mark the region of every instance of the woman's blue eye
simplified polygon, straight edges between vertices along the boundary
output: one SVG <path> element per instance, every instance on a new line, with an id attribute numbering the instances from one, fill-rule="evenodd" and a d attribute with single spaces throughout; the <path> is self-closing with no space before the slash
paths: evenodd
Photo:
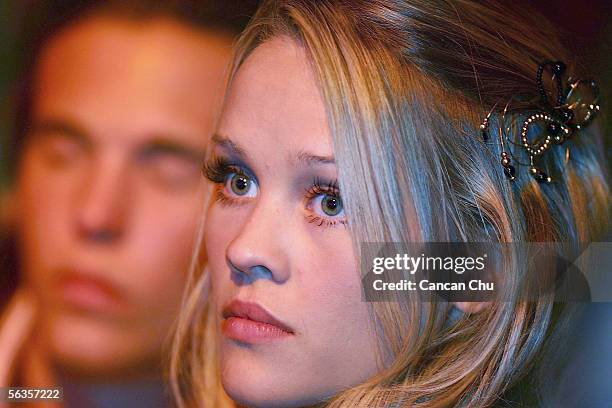
<path id="1" fill-rule="evenodd" d="M 335 195 L 327 194 L 321 194 L 315 197 L 313 205 L 315 212 L 328 217 L 336 217 L 340 216 L 344 213 L 342 200 L 339 196 Z"/>
<path id="2" fill-rule="evenodd" d="M 250 177 L 244 174 L 238 173 L 231 173 L 228 177 L 227 181 L 226 186 L 232 193 L 238 196 L 245 197 L 254 197 L 257 192 L 256 184 Z"/>
<path id="3" fill-rule="evenodd" d="M 342 212 L 343 208 L 341 199 L 338 197 L 329 195 L 325 195 L 321 201 L 321 207 L 324 213 L 330 216 L 336 216 Z"/>

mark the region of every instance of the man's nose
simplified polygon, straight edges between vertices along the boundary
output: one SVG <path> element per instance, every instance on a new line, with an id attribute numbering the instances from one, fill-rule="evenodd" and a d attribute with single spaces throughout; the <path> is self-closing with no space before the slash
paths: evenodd
<path id="1" fill-rule="evenodd" d="M 111 157 L 107 158 L 101 158 L 93 162 L 88 170 L 88 174 L 84 177 L 78 193 L 76 215 L 76 226 L 79 237 L 88 241 L 99 243 L 111 243 L 118 240 L 124 234 L 129 198 L 129 180 L 126 173 L 125 164 L 117 158 Z"/>

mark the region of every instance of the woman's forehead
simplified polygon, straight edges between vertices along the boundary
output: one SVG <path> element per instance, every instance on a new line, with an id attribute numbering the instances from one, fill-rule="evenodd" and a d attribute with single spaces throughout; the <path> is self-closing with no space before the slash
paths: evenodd
<path id="1" fill-rule="evenodd" d="M 320 156 L 332 156 L 333 152 L 329 127 L 324 103 L 305 51 L 294 41 L 286 37 L 276 37 L 264 43 L 254 50 L 239 70 L 231 86 L 220 124 L 218 133 L 247 149 L 261 147 L 262 154 L 273 152 L 288 151 L 294 156 L 303 151 Z"/>

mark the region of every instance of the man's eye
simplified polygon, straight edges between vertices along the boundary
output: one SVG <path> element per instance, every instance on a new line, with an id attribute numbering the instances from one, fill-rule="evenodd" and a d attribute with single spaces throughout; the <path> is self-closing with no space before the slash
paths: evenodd
<path id="1" fill-rule="evenodd" d="M 152 179 L 156 181 L 158 185 L 170 188 L 174 188 L 192 186 L 196 185 L 199 181 L 199 166 L 197 161 L 189 160 L 185 158 L 166 154 L 167 155 L 158 155 L 146 158 L 144 167 Z"/>
<path id="2" fill-rule="evenodd" d="M 344 213 L 342 200 L 339 196 L 335 195 L 327 194 L 321 194 L 314 198 L 313 209 L 314 207 L 315 212 L 328 217 L 335 217 L 342 216 Z"/>
<path id="3" fill-rule="evenodd" d="M 76 160 L 83 151 L 83 145 L 69 138 L 58 136 L 53 137 L 48 137 L 37 142 L 39 148 L 48 164 L 52 166 L 62 166 Z"/>
<path id="4" fill-rule="evenodd" d="M 238 173 L 230 173 L 227 180 L 226 184 L 226 188 L 233 194 L 237 196 L 246 197 L 255 197 L 257 193 L 257 187 L 254 181 L 248 176 L 244 174 Z"/>

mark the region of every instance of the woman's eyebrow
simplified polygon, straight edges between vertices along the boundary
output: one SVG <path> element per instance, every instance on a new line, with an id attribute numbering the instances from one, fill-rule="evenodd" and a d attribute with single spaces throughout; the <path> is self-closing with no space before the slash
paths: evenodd
<path id="1" fill-rule="evenodd" d="M 303 162 L 309 165 L 318 164 L 335 164 L 335 158 L 332 156 L 326 156 L 318 155 L 305 151 L 301 151 L 297 153 L 296 157 L 298 161 Z"/>
<path id="2" fill-rule="evenodd" d="M 227 137 L 219 134 L 214 134 L 211 139 L 212 143 L 229 151 L 242 160 L 246 160 L 247 155 L 244 149 Z M 321 164 L 335 164 L 335 158 L 332 156 L 319 155 L 301 150 L 295 156 L 297 161 L 305 163 L 308 165 Z"/>
<path id="3" fill-rule="evenodd" d="M 215 133 L 212 137 L 211 142 L 216 145 L 227 150 L 234 155 L 243 160 L 246 160 L 247 155 L 244 149 L 235 143 L 229 138 Z"/>

